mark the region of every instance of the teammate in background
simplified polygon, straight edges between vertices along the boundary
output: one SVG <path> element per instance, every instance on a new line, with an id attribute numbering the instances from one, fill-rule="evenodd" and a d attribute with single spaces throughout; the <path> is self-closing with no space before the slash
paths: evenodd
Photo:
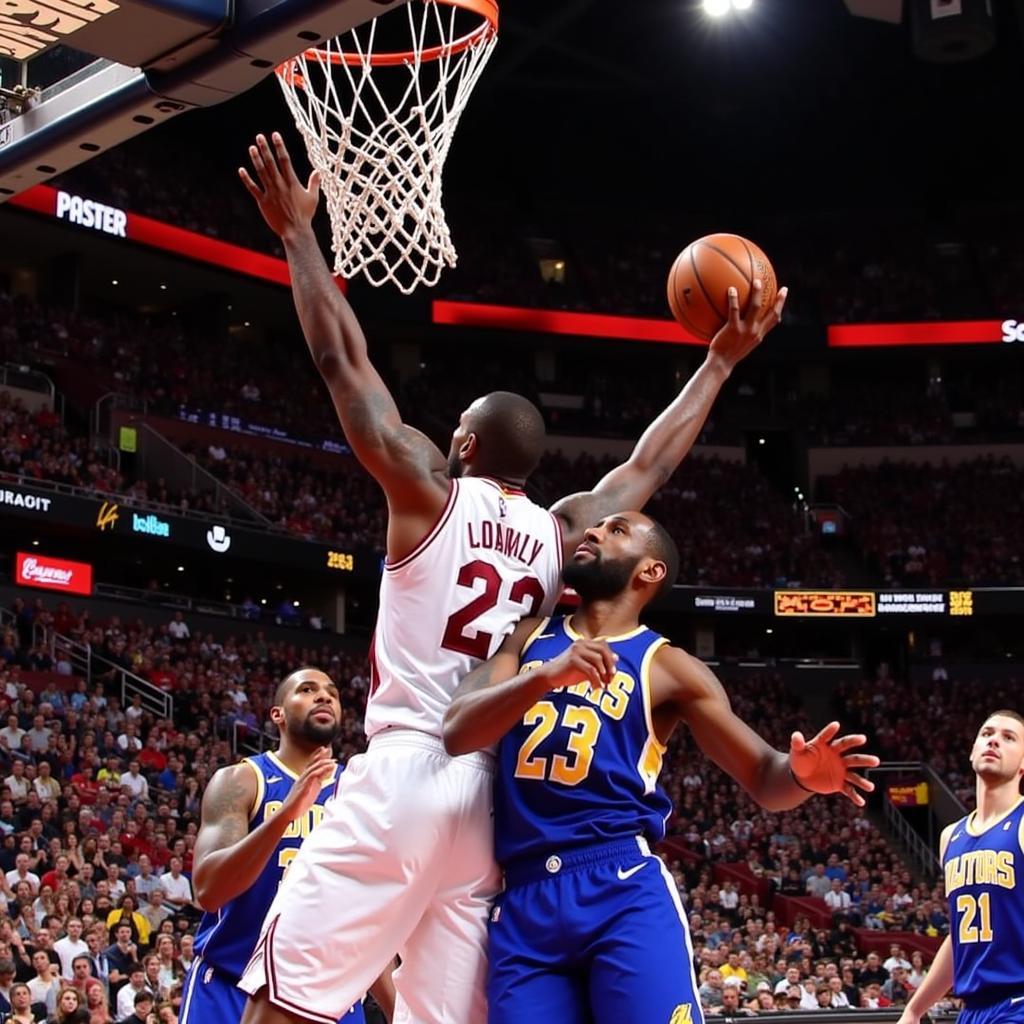
<path id="1" fill-rule="evenodd" d="M 331 746 L 341 726 L 341 709 L 337 687 L 327 675 L 313 668 L 294 671 L 278 687 L 270 714 L 281 735 L 277 751 L 262 753 L 215 773 L 203 798 L 201 826 L 196 845 L 194 878 L 196 897 L 205 910 L 195 941 L 196 956 L 184 984 L 180 1024 L 239 1024 L 245 1007 L 246 996 L 236 985 L 256 945 L 258 930 L 292 858 L 323 816 L 325 803 L 334 793 L 342 768 L 332 757 Z M 372 991 L 388 1015 L 393 1010 L 393 991 L 386 975 Z M 341 1019 L 344 1024 L 364 1024 L 363 1008 L 357 1002 Z"/>
<path id="2" fill-rule="evenodd" d="M 320 200 L 316 177 L 301 185 L 279 134 L 272 145 L 261 135 L 249 150 L 255 176 L 239 171 L 267 223 L 280 236 L 288 259 L 295 303 L 311 355 L 325 381 L 352 451 L 385 491 L 388 507 L 387 559 L 371 656 L 372 682 L 366 720 L 369 751 L 351 762 L 321 826 L 300 851 L 264 924 L 263 937 L 240 985 L 254 996 L 246 1013 L 247 1024 L 305 1020 L 331 1024 L 399 951 L 397 1019 L 415 1024 L 483 1024 L 485 1000 L 487 914 L 501 882 L 493 857 L 492 808 L 493 757 L 487 752 L 452 760 L 441 741 L 442 718 L 459 680 L 493 652 L 523 615 L 548 615 L 558 596 L 563 555 L 578 546 L 586 526 L 620 507 L 641 507 L 687 454 L 729 372 L 778 323 L 785 300 L 784 288 L 773 308 L 762 309 L 759 281 L 746 317 L 741 319 L 736 293 L 730 293 L 730 321 L 713 340 L 706 361 L 674 403 L 647 429 L 628 460 L 605 477 L 592 492 L 563 499 L 549 512 L 530 502 L 521 489 L 543 453 L 545 426 L 538 410 L 521 396 L 498 392 L 476 400 L 459 419 L 447 457 L 425 436 L 403 423 L 393 398 L 369 359 L 364 333 L 324 262 L 310 223 Z"/>
<path id="3" fill-rule="evenodd" d="M 673 804 L 657 784 L 665 749 L 677 724 L 685 722 L 702 750 L 768 811 L 785 811 L 803 803 L 813 793 L 843 793 L 860 806 L 873 785 L 854 770 L 879 764 L 876 757 L 854 751 L 865 743 L 861 734 L 837 738 L 839 723 L 831 723 L 809 742 L 794 732 L 788 756 L 775 750 L 733 713 L 722 685 L 706 666 L 639 622 L 642 609 L 674 583 L 680 560 L 674 542 L 660 525 L 637 511 L 608 516 L 589 530 L 562 574 L 583 601 L 573 616 L 523 620 L 491 659 L 471 672 L 458 688 L 443 721 L 446 748 L 454 755 L 499 745 L 495 803 L 496 854 L 505 874 L 505 889 L 494 905 L 490 924 L 489 1024 L 517 1024 L 534 1018 L 562 1024 L 699 1021 L 701 1005 L 686 918 L 672 876 L 651 847 L 662 839 Z"/>
<path id="4" fill-rule="evenodd" d="M 1024 799 L 1021 795 L 1021 780 L 1024 775 L 1024 718 L 1016 711 L 1004 709 L 991 713 L 980 728 L 969 759 L 976 776 L 976 810 L 944 829 L 939 843 L 951 916 L 950 934 L 944 939 L 927 974 L 904 1008 L 899 1024 L 917 1024 L 925 1013 L 952 988 L 965 1003 L 958 1020 L 964 1024 L 1024 1023 L 1024 879 L 1016 878 L 1024 863 Z"/>

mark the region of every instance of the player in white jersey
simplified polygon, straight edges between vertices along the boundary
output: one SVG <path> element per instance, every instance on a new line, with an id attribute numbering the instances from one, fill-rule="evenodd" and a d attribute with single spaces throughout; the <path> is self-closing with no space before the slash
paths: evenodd
<path id="1" fill-rule="evenodd" d="M 495 651 L 522 615 L 547 615 L 557 599 L 562 558 L 578 546 L 588 525 L 622 508 L 640 508 L 683 459 L 697 437 L 721 386 L 733 368 L 779 321 L 787 292 L 783 288 L 774 307 L 762 310 L 759 281 L 747 317 L 741 317 L 735 290 L 730 291 L 730 321 L 713 340 L 706 361 L 681 393 L 644 433 L 628 460 L 601 480 L 593 491 L 562 499 L 548 512 L 531 503 L 521 489 L 543 453 L 544 425 L 538 409 L 520 396 L 500 391 L 476 400 L 459 419 L 447 457 L 425 436 L 403 423 L 393 398 L 370 361 L 362 329 L 327 268 L 310 224 L 320 198 L 315 174 L 306 187 L 299 183 L 280 135 L 259 137 L 249 151 L 255 176 L 239 171 L 268 224 L 283 240 L 302 329 L 355 455 L 384 489 L 389 508 L 387 559 L 372 657 L 373 681 L 366 722 L 370 742 L 366 754 L 352 759 L 320 825 L 303 844 L 271 908 L 240 987 L 251 994 L 244 1024 L 332 1023 L 363 994 L 397 950 L 403 962 L 393 979 L 398 993 L 394 1020 L 403 1024 L 485 1024 L 486 914 L 501 881 L 493 859 L 492 800 L 493 759 L 486 751 L 452 759 L 441 741 L 443 714 L 460 679 Z"/>

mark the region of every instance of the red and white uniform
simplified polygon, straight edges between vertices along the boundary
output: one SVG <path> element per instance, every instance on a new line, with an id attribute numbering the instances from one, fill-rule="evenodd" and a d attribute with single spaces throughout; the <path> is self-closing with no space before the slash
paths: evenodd
<path id="1" fill-rule="evenodd" d="M 492 814 L 493 757 L 486 753 L 449 758 L 440 739 L 443 715 L 460 680 L 495 651 L 522 616 L 550 614 L 560 591 L 562 542 L 557 520 L 522 494 L 483 477 L 453 480 L 448 500 L 435 526 L 411 554 L 385 568 L 371 659 L 373 678 L 366 720 L 369 750 L 349 763 L 322 821 L 293 860 L 266 919 L 259 944 L 240 985 L 253 994 L 266 985 L 271 1002 L 312 1021 L 334 1024 L 399 952 L 397 1024 L 485 1024 L 486 925 L 490 902 L 501 887 L 493 855 Z"/>

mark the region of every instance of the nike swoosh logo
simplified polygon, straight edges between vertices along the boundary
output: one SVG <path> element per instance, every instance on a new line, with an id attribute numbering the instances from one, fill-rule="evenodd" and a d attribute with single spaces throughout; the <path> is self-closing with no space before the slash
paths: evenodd
<path id="1" fill-rule="evenodd" d="M 543 634 L 539 635 L 537 639 L 545 639 L 554 638 L 556 634 L 550 633 L 548 634 Z"/>
<path id="2" fill-rule="evenodd" d="M 1024 1000 L 1024 996 L 1019 997 L 1014 997 L 1009 1000 L 1010 1004 L 1013 1005 L 1020 1003 Z"/>
<path id="3" fill-rule="evenodd" d="M 274 783 L 282 781 L 282 777 L 278 776 L 272 776 L 267 779 L 268 784 Z"/>
<path id="4" fill-rule="evenodd" d="M 627 880 L 647 866 L 647 861 L 637 865 L 632 868 L 624 871 L 622 868 L 618 868 L 617 875 L 620 880 Z"/>
<path id="5" fill-rule="evenodd" d="M 959 838 L 960 838 L 963 833 L 961 832 L 957 832 L 952 836 L 950 841 L 953 841 Z"/>

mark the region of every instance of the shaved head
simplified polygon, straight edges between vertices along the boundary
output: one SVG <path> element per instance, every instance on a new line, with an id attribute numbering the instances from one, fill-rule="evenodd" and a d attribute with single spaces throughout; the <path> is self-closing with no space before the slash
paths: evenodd
<path id="1" fill-rule="evenodd" d="M 535 405 L 522 395 L 498 390 L 474 401 L 462 418 L 460 426 L 465 433 L 476 436 L 476 444 L 471 459 L 474 474 L 490 476 L 513 483 L 524 483 L 536 467 L 543 453 L 546 433 L 543 417 Z M 465 472 L 465 464 L 456 450 L 449 457 L 450 476 L 457 477 Z"/>
<path id="2" fill-rule="evenodd" d="M 321 670 L 308 667 L 304 667 L 294 671 L 281 681 L 275 691 L 273 703 L 276 707 L 282 705 L 292 691 L 299 685 L 311 676 L 326 677 Z"/>
<path id="3" fill-rule="evenodd" d="M 660 523 L 646 515 L 650 527 L 647 537 L 646 551 L 650 556 L 665 565 L 665 576 L 651 601 L 657 601 L 670 593 L 678 577 L 680 565 L 680 558 L 678 548 L 674 540 Z"/>

